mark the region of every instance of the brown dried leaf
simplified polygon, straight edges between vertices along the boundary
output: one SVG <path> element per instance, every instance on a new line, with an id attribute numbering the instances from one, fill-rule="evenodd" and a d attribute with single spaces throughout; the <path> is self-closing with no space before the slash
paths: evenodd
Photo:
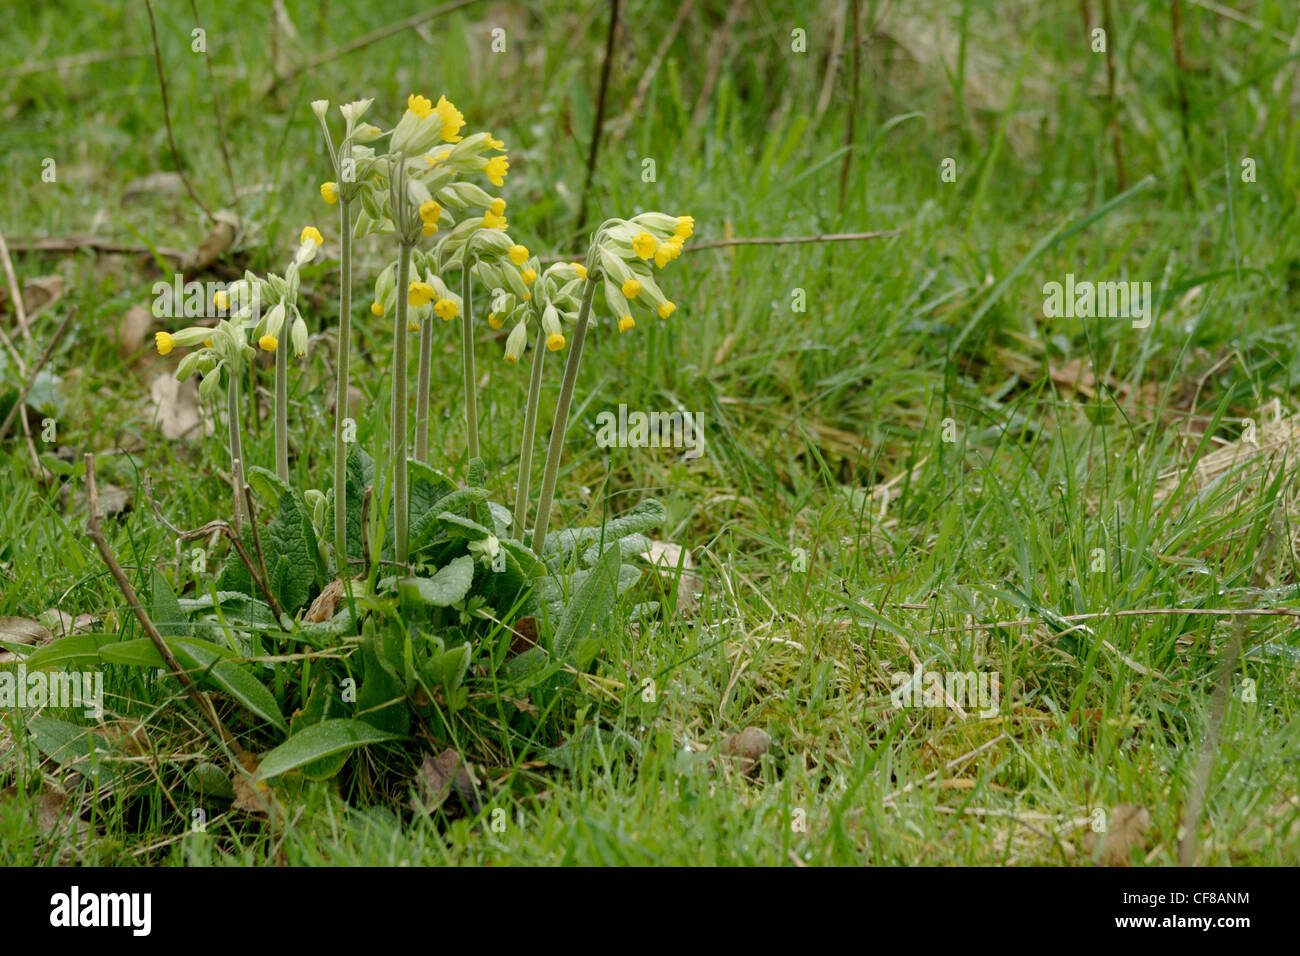
<path id="1" fill-rule="evenodd" d="M 132 306 L 126 310 L 119 323 L 117 333 L 120 357 L 125 360 L 142 349 L 153 322 L 153 316 L 149 310 L 139 306 Z"/>
<path id="2" fill-rule="evenodd" d="M 123 199 L 128 202 L 150 196 L 178 195 L 184 188 L 184 181 L 179 173 L 171 171 L 157 171 L 129 181 L 124 190 Z"/>
<path id="3" fill-rule="evenodd" d="M 1114 807 L 1109 815 L 1107 829 L 1104 834 L 1087 833 L 1082 844 L 1089 854 L 1095 853 L 1100 843 L 1100 862 L 1109 866 L 1127 866 L 1131 864 L 1133 850 L 1144 851 L 1147 847 L 1146 833 L 1151 823 L 1151 816 L 1146 808 L 1131 804 L 1119 804 Z"/>
<path id="4" fill-rule="evenodd" d="M 122 718 L 93 729 L 92 732 L 103 738 L 106 742 L 115 746 L 125 754 L 132 756 L 142 756 L 151 752 L 151 743 L 143 723 L 131 718 Z"/>
<path id="5" fill-rule="evenodd" d="M 51 607 L 40 614 L 40 622 L 50 629 L 56 637 L 62 637 L 93 632 L 102 622 L 98 617 L 87 613 L 80 614 L 75 617 L 61 609 Z"/>
<path id="6" fill-rule="evenodd" d="M 200 437 L 204 432 L 204 423 L 199 404 L 197 385 L 194 378 L 187 379 L 184 383 L 177 381 L 172 372 L 162 372 L 152 380 L 150 390 L 155 409 L 155 421 L 165 438 L 172 440 Z"/>
<path id="7" fill-rule="evenodd" d="M 34 314 L 57 301 L 63 295 L 64 279 L 59 275 L 52 275 L 29 280 L 23 284 L 23 303 L 29 322 Z"/>
<path id="8" fill-rule="evenodd" d="M 412 802 L 413 809 L 417 812 L 431 813 L 440 807 L 452 791 L 458 794 L 464 807 L 471 813 L 477 812 L 479 805 L 477 792 L 478 784 L 471 765 L 464 761 L 454 749 L 448 748 L 438 755 L 425 754 L 416 779 L 419 797 Z"/>
<path id="9" fill-rule="evenodd" d="M 749 774 L 757 768 L 761 757 L 770 750 L 772 739 L 767 732 L 758 727 L 750 726 L 743 729 L 740 733 L 729 735 L 722 743 L 722 753 L 726 756 L 738 758 L 738 767 L 742 773 Z"/>
<path id="10" fill-rule="evenodd" d="M 8 616 L 0 618 L 0 641 L 31 646 L 35 646 L 52 641 L 54 636 L 49 628 L 36 621 L 22 617 Z M 0 664 L 18 661 L 18 655 L 10 651 L 0 649 Z"/>
<path id="11" fill-rule="evenodd" d="M 334 616 L 339 602 L 344 594 L 344 585 L 341 579 L 335 579 L 326 586 L 313 602 L 302 619 L 304 623 L 318 623 L 330 621 Z"/>
<path id="12" fill-rule="evenodd" d="M 514 657 L 529 650 L 537 645 L 537 636 L 536 623 L 534 617 L 523 617 L 516 621 L 512 629 L 513 636 L 510 649 L 507 654 L 507 659 Z"/>
<path id="13" fill-rule="evenodd" d="M 203 271 L 233 246 L 239 227 L 239 218 L 232 213 L 223 210 L 215 213 L 213 226 L 198 248 L 196 252 L 186 257 L 185 271 L 196 272 Z"/>
<path id="14" fill-rule="evenodd" d="M 651 541 L 649 550 L 640 555 L 660 569 L 660 574 L 666 578 L 670 579 L 676 576 L 679 563 L 682 570 L 678 591 L 678 607 L 685 613 L 693 612 L 698 604 L 698 598 L 703 589 L 703 581 L 698 575 L 691 573 L 696 567 L 689 551 L 672 542 Z"/>
<path id="15" fill-rule="evenodd" d="M 243 774 L 234 774 L 233 779 L 233 789 L 235 796 L 231 809 L 246 811 L 250 813 L 266 815 L 271 798 L 269 784 L 262 779 L 251 785 Z M 249 774 L 254 776 L 261 761 L 261 757 L 247 751 L 239 755 L 239 763 Z"/>

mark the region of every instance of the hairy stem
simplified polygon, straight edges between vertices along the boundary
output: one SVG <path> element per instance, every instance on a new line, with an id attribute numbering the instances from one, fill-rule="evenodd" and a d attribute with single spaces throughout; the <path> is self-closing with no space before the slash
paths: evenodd
<path id="1" fill-rule="evenodd" d="M 227 369 L 228 424 L 229 448 L 232 463 L 243 460 L 239 410 L 239 374 Z M 245 509 L 240 481 L 236 473 L 233 486 L 235 507 L 234 514 L 234 524 L 236 531 L 242 533 Z"/>
<path id="2" fill-rule="evenodd" d="M 406 565 L 408 549 L 407 444 L 407 336 L 409 293 L 408 289 L 412 246 L 403 242 L 399 249 L 397 276 L 397 293 L 394 326 L 394 354 L 392 384 L 392 430 L 390 445 L 394 468 L 395 558 L 399 565 Z"/>
<path id="3" fill-rule="evenodd" d="M 590 261 L 588 267 L 588 278 L 576 324 L 572 343 L 557 404 L 540 495 L 532 546 L 534 553 L 540 555 L 545 539 L 559 469 L 559 465 L 571 402 L 581 358 L 597 277 Z"/>
<path id="4" fill-rule="evenodd" d="M 461 318 L 463 365 L 467 436 L 467 457 L 471 460 L 479 456 L 475 383 L 475 372 L 471 320 L 471 274 L 468 248 L 465 249 L 462 273 L 462 303 Z"/>
<path id="5" fill-rule="evenodd" d="M 289 479 L 288 468 L 287 409 L 287 356 L 289 344 L 290 316 L 286 314 L 284 326 L 281 331 L 280 341 L 276 344 L 275 361 L 275 415 L 274 434 L 276 471 L 278 478 L 287 483 Z"/>
<path id="6" fill-rule="evenodd" d="M 334 542 L 339 577 L 350 583 L 346 535 L 347 522 L 346 507 L 346 445 L 344 439 L 345 423 L 350 414 L 349 385 L 351 284 L 351 238 L 352 226 L 349 201 L 340 200 L 340 308 L 335 406 L 336 413 L 334 475 Z"/>
<path id="7" fill-rule="evenodd" d="M 535 345 L 528 393 L 519 467 L 516 499 L 513 520 L 514 538 L 523 542 L 528 497 L 530 489 L 531 467 L 542 376 L 546 350 L 540 336 Z"/>
<path id="8" fill-rule="evenodd" d="M 428 436 L 431 366 L 431 356 L 433 340 L 432 320 L 426 319 L 421 325 L 419 347 L 419 365 L 417 383 L 417 393 L 415 439 L 415 458 L 424 463 L 429 463 Z"/>

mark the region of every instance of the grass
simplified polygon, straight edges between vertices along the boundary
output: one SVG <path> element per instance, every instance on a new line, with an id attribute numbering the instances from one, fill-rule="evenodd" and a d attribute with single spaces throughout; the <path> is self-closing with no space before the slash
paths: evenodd
<path id="1" fill-rule="evenodd" d="M 1133 860 L 1170 865 L 1205 730 L 1215 666 L 1234 626 L 1231 614 L 1159 614 L 1090 619 L 1086 632 L 1059 618 L 1103 610 L 1300 608 L 1295 552 L 1295 455 L 1242 453 L 1210 482 L 1194 470 L 1210 453 L 1239 439 L 1268 402 L 1294 407 L 1299 276 L 1296 8 L 1264 0 L 1242 21 L 1183 3 L 1189 115 L 1184 144 L 1167 3 L 1139 3 L 1118 9 L 1113 37 L 1128 191 L 1117 188 L 1101 57 L 1090 52 L 1076 4 L 951 5 L 862 3 L 863 75 L 844 204 L 838 200 L 851 74 L 826 82 L 840 4 L 762 4 L 724 30 L 729 4 L 707 1 L 691 12 L 634 112 L 628 106 L 678 8 L 662 1 L 633 7 L 620 37 L 589 218 L 655 207 L 694 214 L 698 239 L 897 229 L 876 241 L 692 251 L 672 266 L 673 318 L 620 336 L 605 322 L 590 334 L 557 494 L 556 525 L 614 515 L 650 494 L 669 509 L 661 538 L 691 549 L 704 587 L 694 611 L 683 606 L 680 579 L 647 575 L 642 589 L 671 610 L 614 627 L 594 670 L 530 740 L 477 701 L 454 743 L 480 767 L 487 799 L 482 815 L 413 816 L 377 768 L 345 787 L 293 786 L 282 821 L 208 805 L 206 833 L 189 832 L 198 799 L 180 782 L 202 734 L 181 722 L 176 685 L 109 666 L 108 712 L 148 726 L 151 758 L 130 763 L 123 784 L 98 798 L 25 742 L 30 711 L 8 711 L 0 752 L 0 861 L 118 864 L 1084 864 L 1101 858 L 1089 839 L 1094 811 L 1137 805 L 1151 814 Z M 511 233 L 540 253 L 571 253 L 606 26 L 603 4 L 474 5 L 326 64 L 269 93 L 268 23 L 201 4 L 216 86 L 191 44 L 189 5 L 156 4 L 176 144 L 201 198 L 239 213 L 243 230 L 201 280 L 280 267 L 305 222 L 338 232 L 315 190 L 327 168 L 307 102 L 366 94 L 386 119 L 413 89 L 447 96 L 511 146 Z M 50 364 L 61 378 L 56 445 L 36 444 L 56 476 L 40 482 L 20 438 L 0 448 L 7 488 L 0 516 L 0 615 L 35 617 L 48 607 L 100 617 L 104 634 L 140 635 L 86 537 L 80 454 L 95 451 L 102 481 L 127 489 L 135 507 L 108 530 L 136 586 L 158 565 L 182 588 L 207 588 L 146 504 L 150 491 L 172 523 L 193 528 L 223 513 L 222 440 L 164 440 L 155 425 L 149 384 L 175 366 L 141 343 L 123 357 L 114 331 L 128 306 L 148 305 L 159 270 L 149 256 L 14 252 L 19 278 L 63 275 L 65 296 L 37 320 L 33 346 L 2 326 L 30 362 L 67 307 L 79 314 Z M 101 6 L 73 21 L 41 5 L 12 12 L 0 49 L 0 126 L 6 239 L 91 234 L 158 247 L 195 249 L 210 224 L 182 189 L 130 191 L 137 178 L 171 165 L 143 5 Z M 1293 863 L 1300 848 L 1298 643 L 1289 617 L 1249 617 L 1199 837 L 1201 864 Z M 327 260 L 305 271 L 302 290 L 318 346 L 290 384 L 291 476 L 303 488 L 329 485 L 336 280 Z M 480 346 L 482 450 L 497 500 L 511 500 L 528 373 L 499 361 L 500 341 Z M 1065 277 L 1152 282 L 1158 314 L 1147 330 L 1123 321 L 1044 318 L 1042 286 Z M 618 407 L 704 412 L 709 450 L 693 463 L 668 450 L 596 447 L 595 415 Z M 1002 694 L 995 719 L 890 705 L 891 674 L 911 671 L 913 654 L 931 670 L 992 671 Z M 286 66 L 421 10 L 422 6 L 285 3 L 298 37 L 277 30 Z M 383 444 L 389 411 L 387 323 L 357 308 L 352 382 L 362 391 L 358 442 Z M 456 335 L 435 349 L 430 445 L 453 476 L 465 472 Z M 718 755 L 723 737 L 753 724 L 771 733 L 772 748 L 752 777 Z M 37 804 L 60 783 L 93 836 L 39 825 Z M 267 400 L 245 411 L 247 457 L 272 462 Z M 226 115 L 234 190 L 217 149 L 214 90 Z M 372 278 L 388 250 L 358 241 L 358 275 Z M 102 61 L 56 68 L 56 57 L 106 50 Z M 548 435 L 556 379 L 546 383 L 539 432 Z M 808 29 L 808 53 L 790 52 L 794 28 Z M 490 30 L 506 29 L 506 53 L 490 53 Z M 291 674 L 276 673 L 276 693 L 291 701 Z M 792 571 L 793 549 L 807 549 L 808 572 Z M 57 182 L 40 181 L 44 158 L 57 161 Z M 1242 182 L 1242 158 L 1256 160 L 1256 182 Z M 956 183 L 939 177 L 946 157 L 956 159 Z M 1282 545 L 1261 562 L 1270 526 Z"/>

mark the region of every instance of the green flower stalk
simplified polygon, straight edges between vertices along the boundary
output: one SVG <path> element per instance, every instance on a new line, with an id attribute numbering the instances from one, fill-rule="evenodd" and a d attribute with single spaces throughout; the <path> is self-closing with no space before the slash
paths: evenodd
<path id="1" fill-rule="evenodd" d="M 408 557 L 408 536 L 409 508 L 407 485 L 407 382 L 408 292 L 412 244 L 403 241 L 399 247 L 397 275 L 397 296 L 394 323 L 394 354 L 392 376 L 392 414 L 390 444 L 394 473 L 395 536 L 394 540 L 395 558 L 399 565 L 405 565 Z"/>
<path id="2" fill-rule="evenodd" d="M 461 319 L 463 374 L 465 391 L 465 406 L 467 437 L 467 459 L 472 460 L 479 457 L 477 414 L 476 406 L 475 369 L 471 322 L 471 276 L 470 253 L 468 246 L 464 251 L 464 259 L 462 265 L 462 300 Z"/>
<path id="3" fill-rule="evenodd" d="M 515 539 L 523 542 L 528 497 L 530 490 L 531 468 L 537 416 L 546 350 L 539 341 L 535 344 L 530 376 L 520 457 L 513 523 L 513 530 Z"/>
<path id="4" fill-rule="evenodd" d="M 232 463 L 232 482 L 234 501 L 234 526 L 237 533 L 242 534 L 247 505 L 244 499 L 243 489 L 239 487 L 239 476 L 247 466 L 243 457 L 239 411 L 239 376 L 230 375 L 227 391 L 228 407 L 228 438 L 229 450 Z M 241 467 L 237 470 L 233 469 L 233 462 L 240 462 Z"/>
<path id="5" fill-rule="evenodd" d="M 351 577 L 348 566 L 347 539 L 346 457 L 347 451 L 344 435 L 346 420 L 350 411 L 349 386 L 351 295 L 352 265 L 351 261 L 352 239 L 351 203 L 347 199 L 340 201 L 340 314 L 338 335 L 336 391 L 335 396 L 334 489 L 334 544 L 338 574 L 350 586 Z"/>

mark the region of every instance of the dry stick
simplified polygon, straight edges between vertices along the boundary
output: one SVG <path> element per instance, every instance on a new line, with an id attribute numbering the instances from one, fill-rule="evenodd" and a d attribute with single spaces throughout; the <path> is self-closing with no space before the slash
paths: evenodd
<path id="1" fill-rule="evenodd" d="M 28 370 L 26 379 L 15 403 L 4 420 L 0 425 L 0 442 L 4 439 L 15 417 L 23 406 L 24 401 L 40 371 L 46 363 L 74 317 L 78 308 L 74 304 L 56 330 L 39 357 L 36 363 Z"/>
<path id="2" fill-rule="evenodd" d="M 841 61 L 844 34 L 847 18 L 846 10 L 847 0 L 843 1 L 839 8 L 838 15 L 834 18 L 831 46 L 821 87 L 810 128 L 819 129 L 821 121 L 829 107 L 834 87 L 834 80 L 839 71 L 839 65 Z"/>
<path id="3" fill-rule="evenodd" d="M 169 671 L 183 686 L 205 720 L 220 739 L 239 755 L 243 753 L 242 748 L 221 722 L 210 700 L 202 694 L 179 664 L 141 604 L 135 591 L 112 551 L 103 533 L 97 488 L 93 453 L 86 453 L 84 457 L 89 509 L 85 533 L 92 541 L 140 624 L 158 651 Z"/>
<path id="4" fill-rule="evenodd" d="M 1196 863 L 1198 843 L 1198 832 L 1220 739 L 1231 680 L 1240 660 L 1244 639 L 1246 620 L 1244 616 L 1237 621 L 1227 646 L 1221 651 L 1210 707 L 1209 724 L 1181 824 L 1181 835 L 1179 845 L 1179 862 L 1181 866 L 1190 866 Z M 1254 587 L 1263 588 L 1267 568 L 1279 543 L 1279 536 L 1274 526 L 1270 528 L 1256 565 Z"/>
<path id="5" fill-rule="evenodd" d="M 1118 109 L 1116 98 L 1116 75 L 1113 52 L 1115 39 L 1110 0 L 1102 0 L 1103 22 L 1106 38 L 1107 91 L 1110 113 L 1114 157 L 1116 166 L 1118 188 L 1121 193 L 1127 189 L 1119 124 Z"/>
<path id="6" fill-rule="evenodd" d="M 190 196 L 203 210 L 212 221 L 216 221 L 213 211 L 198 195 L 184 170 L 175 141 L 170 115 L 165 77 L 158 40 L 156 24 L 153 8 L 153 0 L 145 0 L 150 22 L 154 56 L 160 87 L 166 130 L 171 153 L 178 172 Z"/>
<path id="7" fill-rule="evenodd" d="M 22 290 L 18 283 L 3 233 L 0 233 L 0 256 L 14 305 L 17 323 L 20 331 L 31 345 L 32 337 L 28 327 L 24 301 L 22 295 Z"/>
<path id="8" fill-rule="evenodd" d="M 631 103 L 625 113 L 634 117 L 639 115 L 650 86 L 670 48 L 675 41 L 687 17 L 695 4 L 695 0 L 683 0 L 673 21 L 638 83 Z M 620 126 L 615 135 L 615 139 L 621 141 L 631 124 Z"/>
<path id="9" fill-rule="evenodd" d="M 25 413 L 20 417 L 25 443 L 32 460 L 35 473 L 38 476 L 42 474 L 42 468 L 39 457 L 32 439 L 30 427 Z M 5 332 L 0 327 L 0 341 L 13 359 L 19 374 L 25 377 L 27 368 L 26 364 Z"/>
<path id="10" fill-rule="evenodd" d="M 324 64 L 340 58 L 350 53 L 442 15 L 477 2 L 477 0 L 457 0 L 442 6 L 409 17 L 372 32 L 333 50 L 314 57 L 303 63 L 289 69 L 282 76 L 278 76 L 252 100 L 254 105 L 276 90 L 281 85 L 291 82 L 301 73 L 311 71 Z"/>
<path id="11" fill-rule="evenodd" d="M 0 79 L 17 78 L 54 70 L 61 71 L 71 68 L 114 60 L 134 58 L 148 55 L 149 51 L 144 48 L 132 48 L 125 50 L 90 51 L 85 53 L 62 56 L 51 60 L 25 64 L 0 72 Z"/>
<path id="12" fill-rule="evenodd" d="M 576 233 L 581 234 L 585 226 L 589 194 L 594 173 L 604 121 L 605 107 L 619 17 L 620 0 L 610 0 L 610 17 L 602 66 L 596 111 L 586 166 L 586 171 L 577 220 Z"/>
<path id="13" fill-rule="evenodd" d="M 851 106 L 847 119 L 845 138 L 845 154 L 842 161 L 839 204 L 842 215 L 844 211 L 853 152 L 853 143 L 855 132 L 855 118 L 859 109 L 861 42 L 860 13 L 860 0 L 850 0 L 852 6 L 853 42 Z"/>
<path id="14" fill-rule="evenodd" d="M 225 125 L 210 55 L 205 42 L 203 51 L 209 83 L 211 88 L 213 109 L 218 129 L 218 141 L 225 171 L 230 183 L 231 203 L 237 203 L 239 195 L 227 144 Z M 196 26 L 202 31 L 202 25 L 197 8 L 196 0 L 190 0 L 190 4 Z"/>
<path id="15" fill-rule="evenodd" d="M 167 247 L 157 247 L 151 248 L 142 244 L 121 242 L 88 235 L 75 235 L 62 237 L 16 240 L 8 244 L 12 252 L 71 252 L 88 250 L 112 253 L 137 253 L 151 255 L 155 253 L 166 258 L 180 260 L 188 254 L 186 251 Z"/>
<path id="16" fill-rule="evenodd" d="M 196 529 L 184 530 L 177 527 L 167 519 L 152 496 L 151 490 L 146 487 L 146 497 L 158 521 L 172 534 L 182 541 L 199 540 L 214 534 L 223 534 L 231 543 L 232 547 L 249 573 L 251 579 L 261 592 L 267 603 L 275 615 L 279 627 L 284 628 L 280 621 L 283 611 L 263 576 L 249 554 L 238 532 L 227 522 L 215 519 Z M 254 529 L 255 547 L 261 552 L 255 527 Z"/>

